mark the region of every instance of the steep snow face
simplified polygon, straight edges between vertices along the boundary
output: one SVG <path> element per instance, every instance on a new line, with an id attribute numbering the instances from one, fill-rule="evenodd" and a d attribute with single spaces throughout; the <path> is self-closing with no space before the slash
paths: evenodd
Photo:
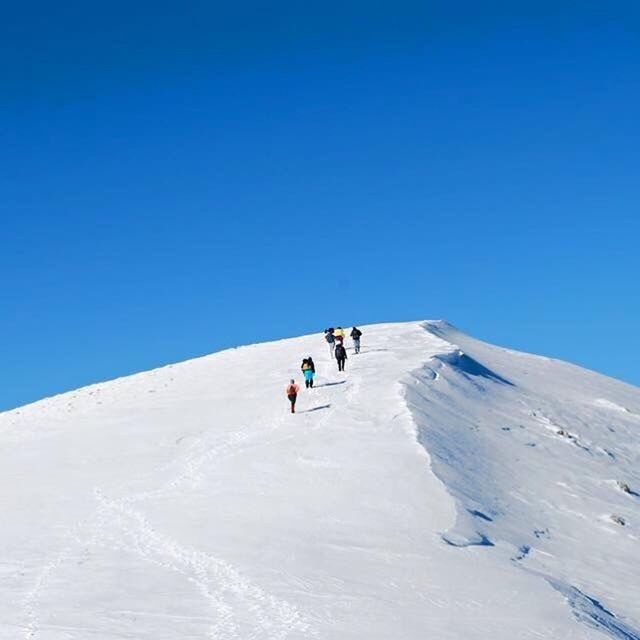
<path id="1" fill-rule="evenodd" d="M 640 417 L 640 390 L 562 363 L 492 347 L 462 335 L 444 322 L 365 326 L 361 355 L 349 354 L 346 373 L 338 373 L 321 335 L 241 348 L 84 389 L 0 415 L 0 550 L 0 638 L 79 639 L 386 639 L 640 638 L 638 600 L 640 502 L 638 464 Z M 315 390 L 301 389 L 296 416 L 289 414 L 284 388 L 306 355 L 314 356 L 318 372 Z"/>
<path id="2" fill-rule="evenodd" d="M 425 323 L 426 330 L 455 347 L 451 352 L 437 355 L 415 373 L 406 393 L 418 427 L 418 437 L 431 456 L 433 469 L 457 502 L 456 524 L 443 533 L 442 541 L 456 547 L 481 546 L 494 548 L 487 552 L 510 560 L 531 574 L 539 576 L 566 598 L 578 620 L 615 638 L 640 639 L 640 493 L 640 390 L 566 363 L 498 348 L 470 338 L 445 323 Z"/>

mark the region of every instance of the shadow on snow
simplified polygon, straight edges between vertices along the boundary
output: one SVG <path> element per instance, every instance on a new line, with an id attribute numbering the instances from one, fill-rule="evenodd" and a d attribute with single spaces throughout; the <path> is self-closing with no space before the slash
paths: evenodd
<path id="1" fill-rule="evenodd" d="M 307 413 L 316 411 L 330 408 L 332 404 L 327 404 L 319 406 L 318 406 L 308 409 L 300 411 L 297 412 L 299 413 Z"/>
<path id="2" fill-rule="evenodd" d="M 515 387 L 513 383 L 494 372 L 489 369 L 476 360 L 460 351 L 457 352 L 438 356 L 436 358 L 448 364 L 465 376 L 478 377 L 490 380 L 497 383 Z"/>

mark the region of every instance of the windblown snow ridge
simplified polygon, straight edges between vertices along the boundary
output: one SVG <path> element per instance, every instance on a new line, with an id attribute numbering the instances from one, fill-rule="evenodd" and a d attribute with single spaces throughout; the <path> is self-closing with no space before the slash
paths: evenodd
<path id="1" fill-rule="evenodd" d="M 636 545 L 640 534 L 640 505 L 633 499 L 634 487 L 640 485 L 637 458 L 640 448 L 635 418 L 640 404 L 640 390 L 569 364 L 494 347 L 466 336 L 442 321 L 424 323 L 422 328 L 451 345 L 413 373 L 404 393 L 416 426 L 417 441 L 428 451 L 432 469 L 456 502 L 456 525 L 441 534 L 442 542 L 455 547 L 480 547 L 517 567 L 541 576 L 566 598 L 576 619 L 618 640 L 640 640 L 637 629 L 625 620 L 640 619 L 636 600 L 619 585 L 627 579 L 635 583 L 640 560 Z M 614 599 L 625 613 L 617 616 L 600 603 Z M 597 599 L 584 593 L 598 593 Z"/>
<path id="2" fill-rule="evenodd" d="M 465 376 L 470 379 L 477 378 L 483 378 L 487 380 L 513 386 L 513 383 L 509 381 L 480 363 L 460 350 L 457 350 L 437 356 L 433 359 L 449 365 Z"/>

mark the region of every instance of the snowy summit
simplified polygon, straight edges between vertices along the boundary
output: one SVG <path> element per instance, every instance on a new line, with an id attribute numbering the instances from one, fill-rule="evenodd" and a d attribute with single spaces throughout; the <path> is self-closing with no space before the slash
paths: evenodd
<path id="1" fill-rule="evenodd" d="M 488 345 L 438 321 L 362 327 L 362 351 L 355 355 L 348 337 L 345 371 L 340 373 L 321 334 L 238 348 L 72 392 L 0 414 L 1 523 L 0 536 L 0 638 L 50 640 L 305 640 L 540 640 L 640 640 L 640 389 L 569 364 Z M 316 364 L 315 388 L 305 389 L 299 363 L 310 355 Z M 295 415 L 291 415 L 285 389 L 292 377 L 300 385 Z"/>

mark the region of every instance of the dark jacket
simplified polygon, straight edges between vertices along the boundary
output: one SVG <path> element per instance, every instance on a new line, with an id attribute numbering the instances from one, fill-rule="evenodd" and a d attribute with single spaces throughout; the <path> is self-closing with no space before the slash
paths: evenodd
<path id="1" fill-rule="evenodd" d="M 325 338 L 328 343 L 331 344 L 335 342 L 335 338 L 332 330 L 326 330 L 325 333 Z"/>
<path id="2" fill-rule="evenodd" d="M 337 344 L 336 348 L 335 349 L 335 356 L 337 360 L 346 359 L 347 359 L 347 353 L 345 347 L 341 344 Z"/>
<path id="3" fill-rule="evenodd" d="M 315 365 L 312 359 L 313 358 L 304 358 L 302 362 L 301 369 L 303 372 L 307 369 L 310 369 L 315 375 Z"/>
<path id="4" fill-rule="evenodd" d="M 359 339 L 361 337 L 362 333 L 360 330 L 355 327 L 354 327 L 351 332 L 351 337 L 355 339 Z"/>

